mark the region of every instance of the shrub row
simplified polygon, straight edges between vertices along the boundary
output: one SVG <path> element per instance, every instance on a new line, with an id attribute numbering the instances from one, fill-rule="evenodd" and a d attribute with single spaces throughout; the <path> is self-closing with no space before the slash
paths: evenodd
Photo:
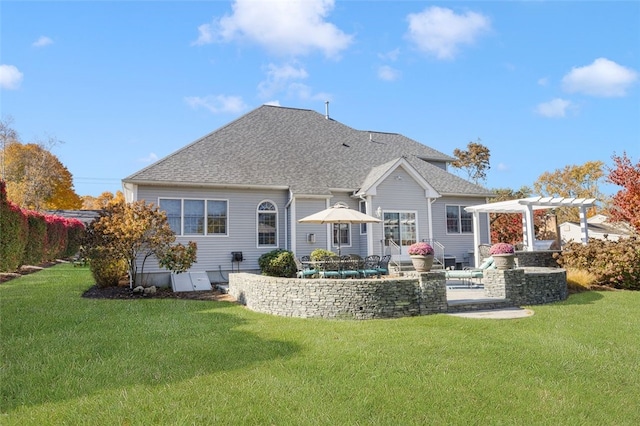
<path id="1" fill-rule="evenodd" d="M 5 183 L 0 180 L 0 272 L 15 271 L 22 265 L 28 264 L 35 265 L 60 258 L 69 258 L 78 252 L 84 228 L 83 224 L 78 220 L 43 214 L 32 211 L 23 210 L 7 199 Z"/>
<path id="2" fill-rule="evenodd" d="M 585 270 L 593 275 L 597 284 L 619 289 L 640 290 L 640 238 L 636 236 L 617 241 L 590 239 L 588 244 L 573 243 L 567 244 L 557 262 L 564 267 Z"/>

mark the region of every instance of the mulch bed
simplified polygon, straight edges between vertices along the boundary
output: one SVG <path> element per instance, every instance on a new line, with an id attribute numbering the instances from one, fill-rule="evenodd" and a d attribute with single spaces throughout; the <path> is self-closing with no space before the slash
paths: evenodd
<path id="1" fill-rule="evenodd" d="M 173 292 L 171 288 L 158 287 L 155 293 L 135 293 L 129 287 L 128 283 L 125 285 L 121 285 L 113 287 L 98 287 L 96 284 L 83 293 L 82 297 L 98 299 L 178 299 L 214 301 L 228 301 L 233 302 L 236 300 L 229 295 L 217 289 L 209 291 L 185 292 Z M 18 271 L 10 273 L 0 273 L 0 284 L 28 274 L 35 273 L 45 268 L 56 264 L 59 262 L 51 262 L 36 266 L 22 266 Z"/>
<path id="2" fill-rule="evenodd" d="M 127 286 L 105 287 L 99 287 L 95 285 L 83 293 L 82 297 L 98 299 L 181 299 L 213 301 L 235 301 L 232 297 L 218 290 L 186 292 L 173 292 L 171 288 L 158 287 L 155 293 L 135 293 Z"/>

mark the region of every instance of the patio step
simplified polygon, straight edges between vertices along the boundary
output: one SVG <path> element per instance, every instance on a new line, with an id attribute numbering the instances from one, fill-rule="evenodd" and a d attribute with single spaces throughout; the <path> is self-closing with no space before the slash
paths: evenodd
<path id="1" fill-rule="evenodd" d="M 448 306 L 447 313 L 455 313 L 468 312 L 492 310 L 496 310 L 515 307 L 515 305 L 506 299 L 486 298 L 482 299 L 472 299 L 448 300 Z"/>

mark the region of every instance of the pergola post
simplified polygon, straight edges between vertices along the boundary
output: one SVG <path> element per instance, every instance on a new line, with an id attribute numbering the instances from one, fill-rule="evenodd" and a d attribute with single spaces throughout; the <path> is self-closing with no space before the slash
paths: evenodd
<path id="1" fill-rule="evenodd" d="M 582 244 L 587 244 L 588 242 L 588 227 L 586 207 L 585 205 L 581 205 L 579 211 L 580 224 L 581 234 L 581 238 Z"/>
<path id="2" fill-rule="evenodd" d="M 533 209 L 532 205 L 528 204 L 524 210 L 522 215 L 523 219 L 523 244 L 526 248 L 524 249 L 527 251 L 533 251 L 534 241 L 534 230 Z"/>
<path id="3" fill-rule="evenodd" d="M 472 217 L 473 223 L 474 255 L 474 266 L 477 267 L 479 266 L 481 261 L 480 256 L 479 250 L 480 242 L 480 233 L 476 231 L 479 229 L 480 223 L 480 212 L 474 211 Z"/>

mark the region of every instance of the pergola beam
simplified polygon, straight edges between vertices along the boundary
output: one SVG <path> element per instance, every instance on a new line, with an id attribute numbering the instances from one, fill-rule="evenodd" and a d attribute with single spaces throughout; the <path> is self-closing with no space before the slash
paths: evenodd
<path id="1" fill-rule="evenodd" d="M 479 253 L 477 248 L 479 244 L 479 213 L 521 213 L 523 225 L 523 243 L 528 251 L 533 251 L 534 234 L 533 211 L 561 207 L 578 207 L 580 211 L 580 223 L 583 245 L 588 242 L 587 208 L 595 206 L 596 198 L 544 197 L 538 196 L 515 200 L 511 200 L 466 207 L 464 210 L 473 214 L 475 254 L 475 262 L 476 266 L 480 264 Z"/>

